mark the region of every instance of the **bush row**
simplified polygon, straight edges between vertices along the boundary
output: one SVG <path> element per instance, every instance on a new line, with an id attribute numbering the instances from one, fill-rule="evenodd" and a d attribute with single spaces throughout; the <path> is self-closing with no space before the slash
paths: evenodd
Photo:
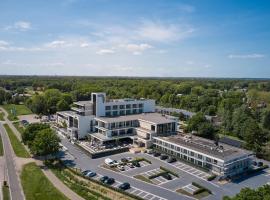
<path id="1" fill-rule="evenodd" d="M 215 180 L 214 179 L 218 176 L 214 174 L 210 176 L 206 179 L 209 181 Z"/>
<path id="2" fill-rule="evenodd" d="M 153 179 L 157 177 L 162 176 L 168 173 L 169 172 L 163 171 L 152 175 L 147 178 L 152 179 Z"/>
<path id="3" fill-rule="evenodd" d="M 168 169 L 164 167 L 160 166 L 160 169 L 164 171 L 173 175 L 174 176 L 178 177 L 179 179 L 179 175 L 175 172 Z"/>
<path id="4" fill-rule="evenodd" d="M 201 193 L 205 191 L 206 191 L 210 194 L 212 194 L 212 192 L 208 189 L 203 186 L 202 186 L 199 184 L 195 182 L 192 182 L 192 186 L 193 185 L 199 188 L 198 190 L 194 192 L 194 195 Z"/>

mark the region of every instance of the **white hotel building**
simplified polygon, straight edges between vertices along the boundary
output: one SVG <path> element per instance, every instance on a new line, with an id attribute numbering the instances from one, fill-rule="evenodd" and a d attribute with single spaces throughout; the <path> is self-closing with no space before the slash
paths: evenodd
<path id="1" fill-rule="evenodd" d="M 174 117 L 155 113 L 155 101 L 150 99 L 126 99 L 106 100 L 106 93 L 91 93 L 91 101 L 83 101 L 75 102 L 72 111 L 63 111 L 57 113 L 57 123 L 61 126 L 66 128 L 66 132 L 71 138 L 82 139 L 89 135 L 94 140 L 104 143 L 116 140 L 128 138 L 132 139 L 136 143 L 140 146 L 144 146 L 149 147 L 152 143 L 152 137 L 160 135 L 166 136 L 167 135 L 176 134 L 177 124 L 178 119 Z"/>

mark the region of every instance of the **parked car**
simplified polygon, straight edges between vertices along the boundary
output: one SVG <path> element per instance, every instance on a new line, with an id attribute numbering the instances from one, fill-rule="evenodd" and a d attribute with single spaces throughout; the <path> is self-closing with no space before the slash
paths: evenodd
<path id="1" fill-rule="evenodd" d="M 114 183 L 115 182 L 114 178 L 109 178 L 105 180 L 104 183 L 110 185 Z"/>
<path id="2" fill-rule="evenodd" d="M 255 166 L 257 166 L 257 162 L 255 161 L 254 161 L 251 163 Z"/>
<path id="3" fill-rule="evenodd" d="M 157 157 L 161 155 L 159 152 L 156 152 L 152 154 L 154 155 L 152 156 Z"/>
<path id="4" fill-rule="evenodd" d="M 168 180 L 172 180 L 172 176 L 168 173 L 166 173 L 162 175 L 162 177 Z"/>
<path id="5" fill-rule="evenodd" d="M 162 160 L 165 160 L 169 157 L 167 155 L 163 154 L 160 156 L 161 161 Z"/>
<path id="6" fill-rule="evenodd" d="M 147 150 L 148 155 L 149 154 L 153 154 L 153 150 L 152 149 L 148 149 L 150 150 Z"/>
<path id="7" fill-rule="evenodd" d="M 168 163 L 171 163 L 176 162 L 176 158 L 172 157 L 169 157 L 167 160 Z"/>
<path id="8" fill-rule="evenodd" d="M 120 186 L 119 184 L 119 189 L 126 190 L 130 188 L 130 184 L 126 182 L 122 183 Z"/>
<path id="9" fill-rule="evenodd" d="M 127 158 L 121 158 L 121 162 L 125 163 L 129 161 Z"/>
<path id="10" fill-rule="evenodd" d="M 117 168 L 118 169 L 121 171 L 124 171 L 125 170 L 124 166 L 120 165 L 118 165 Z"/>
<path id="11" fill-rule="evenodd" d="M 141 167 L 140 163 L 137 161 L 133 161 L 132 164 L 136 167 Z"/>
<path id="12" fill-rule="evenodd" d="M 262 167 L 263 166 L 263 162 L 258 162 L 257 165 L 258 167 Z"/>
<path id="13" fill-rule="evenodd" d="M 90 172 L 85 175 L 87 177 L 93 177 L 97 175 L 96 172 Z"/>
<path id="14" fill-rule="evenodd" d="M 136 167 L 131 163 L 127 163 L 127 166 L 131 168 L 132 168 Z"/>
<path id="15" fill-rule="evenodd" d="M 104 183 L 109 177 L 108 176 L 104 176 L 99 179 L 99 180 Z"/>
<path id="16" fill-rule="evenodd" d="M 115 165 L 114 160 L 110 159 L 111 158 L 106 158 L 104 161 L 106 165 L 110 166 L 114 166 Z"/>
<path id="17" fill-rule="evenodd" d="M 84 176 L 88 174 L 88 173 L 92 171 L 90 170 L 85 170 L 82 172 L 82 176 L 83 174 Z"/>
<path id="18" fill-rule="evenodd" d="M 131 157 L 127 157 L 125 158 L 129 161 L 132 161 L 134 159 Z"/>

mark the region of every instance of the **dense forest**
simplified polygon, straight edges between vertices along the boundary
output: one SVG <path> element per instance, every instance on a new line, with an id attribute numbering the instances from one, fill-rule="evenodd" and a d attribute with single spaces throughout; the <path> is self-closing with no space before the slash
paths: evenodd
<path id="1" fill-rule="evenodd" d="M 155 99 L 157 104 L 166 107 L 180 108 L 198 113 L 188 121 L 184 131 L 195 131 L 199 136 L 215 139 L 222 135 L 226 135 L 241 140 L 245 143 L 245 147 L 256 152 L 257 156 L 270 159 L 269 141 L 270 121 L 270 80 L 242 79 L 210 79 L 188 78 L 140 78 L 100 77 L 50 77 L 2 76 L 0 82 L 0 104 L 7 103 L 11 103 L 18 104 L 23 102 L 26 105 L 35 113 L 40 114 L 52 114 L 57 111 L 68 110 L 74 101 L 89 100 L 92 92 L 106 92 L 109 98 L 148 98 Z M 221 123 L 215 123 L 207 121 L 204 115 L 213 116 Z"/>

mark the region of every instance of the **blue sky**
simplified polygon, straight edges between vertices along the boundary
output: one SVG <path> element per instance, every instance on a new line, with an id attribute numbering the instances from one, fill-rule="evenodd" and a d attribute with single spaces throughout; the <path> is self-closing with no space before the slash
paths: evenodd
<path id="1" fill-rule="evenodd" d="M 42 0 L 0 0 L 0 74 L 33 75 L 78 75 L 101 76 L 146 76 L 195 77 L 241 77 L 270 78 L 270 2 L 266 0 L 192 0 L 186 1 L 176 0 Z"/>

